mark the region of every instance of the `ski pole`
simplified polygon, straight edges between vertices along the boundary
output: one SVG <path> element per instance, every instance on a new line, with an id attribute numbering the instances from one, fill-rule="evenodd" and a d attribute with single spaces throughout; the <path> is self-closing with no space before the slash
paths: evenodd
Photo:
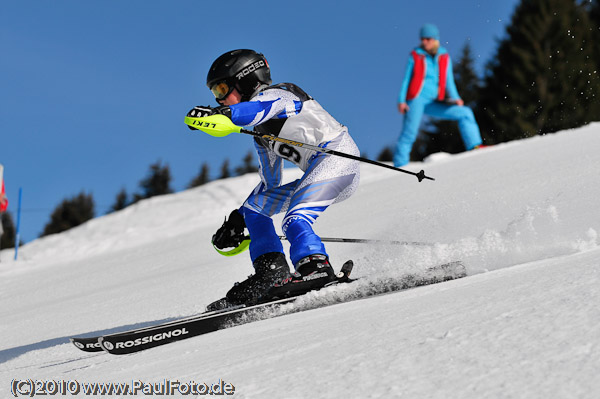
<path id="1" fill-rule="evenodd" d="M 321 241 L 325 242 L 344 243 L 364 243 L 368 244 L 391 245 L 416 246 L 432 246 L 436 245 L 435 243 L 423 242 L 398 241 L 394 240 L 363 239 L 326 237 L 320 237 Z M 227 256 L 234 256 L 248 250 L 251 240 L 250 236 L 247 234 L 237 247 L 227 250 L 220 249 L 213 245 L 215 250 L 222 255 Z M 287 240 L 286 236 L 280 235 L 277 237 L 281 240 Z"/>
<path id="2" fill-rule="evenodd" d="M 268 140 L 282 143 L 298 147 L 307 148 L 319 152 L 359 161 L 416 176 L 419 182 L 425 179 L 432 180 L 436 179 L 425 175 L 424 169 L 417 173 L 385 164 L 365 158 L 305 143 L 295 141 L 266 134 L 261 134 L 235 125 L 226 115 L 216 114 L 211 116 L 194 118 L 185 116 L 185 123 L 194 128 L 215 137 L 224 137 L 232 133 L 241 133 Z"/>
<path id="3" fill-rule="evenodd" d="M 393 240 L 364 239 L 345 238 L 327 237 L 320 237 L 321 241 L 326 242 L 349 243 L 363 243 L 374 244 L 395 245 L 418 246 L 434 246 L 436 243 L 422 242 L 401 241 Z M 278 236 L 282 240 L 287 240 L 286 236 Z"/>
<path id="4" fill-rule="evenodd" d="M 365 158 L 329 149 L 308 144 L 278 137 L 266 134 L 261 134 L 256 132 L 241 128 L 240 133 L 248 134 L 257 137 L 269 140 L 283 143 L 299 147 L 307 148 L 315 151 L 346 158 L 394 170 L 416 176 L 420 183 L 423 179 L 435 180 L 435 179 L 425 175 L 424 169 L 417 173 L 385 164 Z"/>

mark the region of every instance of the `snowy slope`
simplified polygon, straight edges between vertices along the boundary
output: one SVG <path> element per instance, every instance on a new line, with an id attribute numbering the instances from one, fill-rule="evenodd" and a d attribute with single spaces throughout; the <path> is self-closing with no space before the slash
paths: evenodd
<path id="1" fill-rule="evenodd" d="M 418 183 L 415 178 L 373 166 L 363 166 L 360 189 L 351 199 L 331 207 L 318 221 L 315 229 L 323 236 L 390 239 L 435 243 L 430 246 L 381 246 L 331 243 L 327 246 L 335 267 L 352 257 L 356 263 L 354 274 L 371 283 L 450 260 L 463 259 L 471 275 L 465 279 L 293 314 L 225 330 L 125 357 L 82 353 L 68 343 L 68 336 L 96 335 L 195 313 L 251 272 L 247 254 L 227 259 L 215 253 L 208 240 L 230 210 L 239 205 L 258 180 L 252 175 L 217 181 L 185 192 L 149 199 L 122 211 L 95 219 L 70 231 L 31 242 L 19 250 L 20 261 L 13 263 L 11 250 L 2 251 L 0 267 L 0 398 L 9 397 L 13 379 L 130 383 L 172 380 L 214 383 L 221 379 L 235 386 L 235 398 L 359 397 L 458 398 L 600 398 L 600 237 L 600 123 L 586 127 L 456 155 L 436 154 L 423 164 L 407 165 L 412 170 L 423 169 L 437 180 Z M 286 181 L 300 176 L 296 170 L 287 170 Z"/>

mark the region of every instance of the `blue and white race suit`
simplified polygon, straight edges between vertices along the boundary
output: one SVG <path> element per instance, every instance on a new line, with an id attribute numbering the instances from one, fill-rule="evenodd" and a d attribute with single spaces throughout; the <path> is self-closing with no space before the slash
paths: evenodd
<path id="1" fill-rule="evenodd" d="M 274 228 L 271 216 L 285 212 L 281 228 L 290 243 L 290 259 L 295 266 L 300 259 L 312 254 L 327 254 L 321 240 L 313 231 L 312 224 L 329 205 L 346 199 L 354 193 L 359 183 L 359 161 L 330 155 L 305 148 L 263 139 L 255 139 L 255 145 L 258 156 L 261 181 L 240 208 L 251 236 L 250 253 L 252 261 L 263 254 L 271 252 L 283 252 L 283 247 Z M 284 83 L 264 88 L 249 101 L 229 106 L 232 113 L 231 119 L 236 125 L 253 126 L 257 132 L 359 156 L 359 151 L 347 129 L 322 108 L 320 104 L 294 84 Z M 306 173 L 300 178 L 282 186 L 282 174 L 284 159 L 293 163 Z"/>

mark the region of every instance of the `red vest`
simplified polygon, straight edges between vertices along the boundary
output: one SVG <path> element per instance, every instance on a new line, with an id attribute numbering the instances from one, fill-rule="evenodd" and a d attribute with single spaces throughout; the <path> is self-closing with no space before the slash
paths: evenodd
<path id="1" fill-rule="evenodd" d="M 4 203 L 0 203 L 0 212 L 5 212 L 8 206 L 8 201 L 7 199 Z M 5 194 L 5 189 L 4 182 L 2 179 L 1 185 L 1 189 L 0 193 Z"/>
<path id="2" fill-rule="evenodd" d="M 407 100 L 412 100 L 418 96 L 423 86 L 426 72 L 426 62 L 424 54 L 420 54 L 413 50 L 411 54 L 414 60 L 414 65 L 411 79 L 407 93 Z M 445 99 L 445 95 L 447 71 L 449 60 L 449 53 L 438 55 L 439 78 L 438 93 L 437 100 L 442 101 Z"/>

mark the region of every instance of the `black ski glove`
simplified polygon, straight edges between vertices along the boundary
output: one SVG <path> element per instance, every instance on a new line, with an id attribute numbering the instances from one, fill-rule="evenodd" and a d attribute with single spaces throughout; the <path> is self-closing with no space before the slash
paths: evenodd
<path id="1" fill-rule="evenodd" d="M 240 212 L 236 209 L 231 212 L 229 219 L 225 219 L 223 224 L 212 237 L 212 242 L 215 247 L 222 249 L 234 247 L 238 247 L 241 242 L 246 238 L 244 231 L 245 227 L 246 227 L 244 219 Z"/>
<path id="2" fill-rule="evenodd" d="M 196 106 L 188 112 L 186 116 L 191 117 L 204 117 L 216 114 L 221 114 L 231 118 L 231 109 L 227 106 L 220 106 L 215 108 L 208 106 Z M 190 130 L 199 130 L 195 128 L 187 125 Z"/>

